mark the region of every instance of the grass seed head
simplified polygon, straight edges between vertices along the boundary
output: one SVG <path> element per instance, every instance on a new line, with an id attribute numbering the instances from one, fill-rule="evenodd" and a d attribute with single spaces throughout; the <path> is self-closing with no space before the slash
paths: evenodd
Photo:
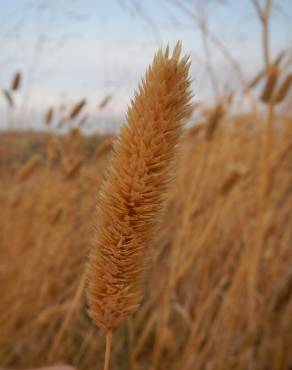
<path id="1" fill-rule="evenodd" d="M 79 114 L 86 104 L 86 99 L 82 99 L 81 101 L 74 105 L 72 109 L 69 114 L 69 118 L 72 119 L 73 119 L 77 116 L 79 115 Z"/>
<path id="2" fill-rule="evenodd" d="M 11 90 L 16 91 L 20 88 L 21 80 L 21 75 L 19 71 L 17 71 L 14 76 L 11 82 Z"/>
<path id="3" fill-rule="evenodd" d="M 187 56 L 181 57 L 181 46 L 179 42 L 171 55 L 168 47 L 165 52 L 159 50 L 135 94 L 127 113 L 127 123 L 121 127 L 119 138 L 115 142 L 111 158 L 110 167 L 100 193 L 95 241 L 89 258 L 88 271 L 88 298 L 91 315 L 96 324 L 106 332 L 119 325 L 139 306 L 143 295 L 143 287 L 148 264 L 151 253 L 151 242 L 157 229 L 164 204 L 166 191 L 173 176 L 173 163 L 184 119 L 188 116 L 190 107 L 190 81 L 188 77 L 189 60 Z"/>
<path id="4" fill-rule="evenodd" d="M 292 84 L 292 74 L 290 73 L 289 73 L 278 90 L 273 98 L 273 102 L 274 104 L 278 104 L 282 102 L 286 97 L 287 96 L 289 91 Z"/>
<path id="5" fill-rule="evenodd" d="M 269 70 L 267 74 L 267 79 L 261 95 L 261 101 L 265 103 L 269 103 L 272 98 L 273 93 L 277 83 L 279 76 L 279 69 L 277 66 L 273 65 L 272 65 Z"/>

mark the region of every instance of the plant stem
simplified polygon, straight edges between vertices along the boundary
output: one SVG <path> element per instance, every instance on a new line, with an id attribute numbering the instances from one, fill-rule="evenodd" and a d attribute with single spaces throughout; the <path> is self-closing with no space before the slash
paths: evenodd
<path id="1" fill-rule="evenodd" d="M 263 25 L 263 47 L 264 57 L 267 73 L 270 66 L 270 59 L 269 40 L 269 26 L 270 16 L 270 12 L 272 1 L 273 0 L 266 0 L 265 8 L 263 10 L 263 15 L 262 19 Z"/>
<path id="2" fill-rule="evenodd" d="M 112 335 L 112 331 L 108 331 L 106 335 L 106 346 L 105 353 L 104 366 L 104 370 L 109 370 L 110 358 L 111 343 Z"/>

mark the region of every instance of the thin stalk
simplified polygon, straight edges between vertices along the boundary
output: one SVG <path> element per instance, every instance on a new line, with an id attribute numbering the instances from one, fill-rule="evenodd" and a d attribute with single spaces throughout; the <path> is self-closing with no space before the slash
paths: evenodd
<path id="1" fill-rule="evenodd" d="M 110 360 L 111 345 L 112 337 L 112 331 L 108 331 L 106 335 L 106 346 L 105 353 L 104 366 L 104 370 L 109 370 Z"/>
<path id="2" fill-rule="evenodd" d="M 202 44 L 203 49 L 205 56 L 205 63 L 207 72 L 212 86 L 213 92 L 213 93 L 216 103 L 219 99 L 219 91 L 217 78 L 214 70 L 213 69 L 211 61 L 211 55 L 209 45 L 208 29 L 205 2 L 201 0 L 201 1 L 198 2 L 198 10 L 197 23 L 201 34 Z"/>
<path id="3" fill-rule="evenodd" d="M 266 0 L 265 8 L 263 11 L 263 19 L 262 17 L 263 25 L 263 42 L 264 56 L 267 72 L 270 65 L 270 61 L 269 42 L 269 20 L 270 18 L 271 0 Z"/>
<path id="4" fill-rule="evenodd" d="M 252 331 L 256 331 L 255 324 L 258 318 L 257 301 L 258 277 L 258 269 L 261 250 L 263 246 L 263 237 L 265 221 L 265 212 L 268 208 L 268 198 L 271 176 L 271 171 L 270 154 L 272 151 L 273 145 L 273 130 L 274 110 L 273 99 L 269 100 L 267 108 L 266 126 L 261 138 L 261 152 L 259 178 L 258 182 L 259 200 L 259 217 L 257 223 L 257 231 L 255 234 L 255 241 L 253 253 L 249 285 L 250 284 L 250 327 Z M 252 0 L 262 25 L 262 34 L 263 56 L 267 78 L 269 78 L 269 72 L 271 67 L 269 41 L 269 25 L 272 0 L 266 0 L 265 5 L 261 7 L 258 0 Z"/>

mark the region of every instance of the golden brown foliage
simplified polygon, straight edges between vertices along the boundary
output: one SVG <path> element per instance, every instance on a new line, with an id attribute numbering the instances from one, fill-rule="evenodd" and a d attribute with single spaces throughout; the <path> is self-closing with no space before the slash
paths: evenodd
<path id="1" fill-rule="evenodd" d="M 54 111 L 52 107 L 48 109 L 45 115 L 45 121 L 46 125 L 49 125 L 51 122 L 53 118 Z"/>
<path id="2" fill-rule="evenodd" d="M 206 138 L 207 140 L 211 140 L 213 137 L 218 127 L 220 121 L 224 114 L 224 110 L 222 106 L 222 104 L 218 103 L 211 111 L 209 114 L 208 120 L 206 128 L 206 134 L 205 132 Z"/>
<path id="3" fill-rule="evenodd" d="M 271 99 L 278 80 L 280 74 L 278 66 L 272 65 L 269 70 L 267 74 L 267 79 L 260 98 L 264 103 L 268 103 Z"/>
<path id="4" fill-rule="evenodd" d="M 292 74 L 290 73 L 289 73 L 278 90 L 273 98 L 273 102 L 274 104 L 278 104 L 282 102 L 286 97 L 292 84 Z"/>
<path id="5" fill-rule="evenodd" d="M 258 72 L 257 74 L 247 85 L 245 89 L 245 91 L 249 91 L 248 90 L 253 88 L 258 85 L 259 82 L 265 77 L 266 73 L 266 69 L 265 68 Z M 276 67 L 279 67 L 280 64 L 284 57 L 285 57 L 286 53 L 287 52 L 283 51 L 279 53 L 279 54 L 275 59 L 274 63 L 272 64 Z"/>
<path id="6" fill-rule="evenodd" d="M 11 90 L 15 91 L 19 89 L 20 88 L 21 76 L 20 72 L 17 71 L 14 76 L 11 82 Z"/>
<path id="7" fill-rule="evenodd" d="M 77 156 L 73 158 L 63 158 L 62 162 L 64 174 L 67 179 L 71 179 L 77 175 L 81 168 L 83 162 L 83 158 L 81 156 Z"/>
<path id="8" fill-rule="evenodd" d="M 20 181 L 24 181 L 28 179 L 31 176 L 38 166 L 41 160 L 40 156 L 36 154 L 35 154 L 20 168 L 16 176 L 17 180 Z"/>
<path id="9" fill-rule="evenodd" d="M 89 289 L 88 296 L 91 315 L 97 325 L 107 331 L 121 324 L 129 314 L 136 310 L 142 299 L 145 274 L 150 255 L 151 245 L 159 220 L 169 182 L 173 175 L 173 161 L 178 141 L 182 131 L 182 123 L 189 111 L 189 103 L 190 97 L 188 73 L 189 65 L 188 57 L 180 58 L 181 47 L 178 43 L 171 56 L 168 49 L 164 53 L 160 50 L 155 56 L 152 66 L 148 70 L 127 113 L 127 122 L 121 129 L 119 137 L 115 143 L 107 176 L 101 191 L 98 209 L 95 243 L 89 259 L 88 270 Z"/>
<path id="10" fill-rule="evenodd" d="M 9 91 L 7 90 L 2 90 L 3 95 L 5 98 L 7 102 L 11 109 L 12 108 L 14 107 L 14 101 Z"/>
<path id="11" fill-rule="evenodd" d="M 86 103 L 86 99 L 82 99 L 81 101 L 75 104 L 69 114 L 69 118 L 72 119 L 73 119 L 77 116 L 78 116 L 82 109 L 85 107 Z"/>
<path id="12" fill-rule="evenodd" d="M 103 140 L 103 141 L 97 148 L 95 152 L 95 158 L 98 159 L 105 154 L 110 152 L 113 146 L 113 137 L 108 137 Z"/>
<path id="13" fill-rule="evenodd" d="M 112 96 L 110 95 L 106 95 L 100 102 L 98 105 L 99 110 L 100 109 L 104 109 L 108 104 L 112 98 Z"/>
<path id="14" fill-rule="evenodd" d="M 282 121 L 277 115 L 275 122 L 279 128 L 274 133 L 274 140 L 269 152 L 273 173 L 266 209 L 263 213 L 259 207 L 259 173 L 260 165 L 259 148 L 264 129 L 258 117 L 248 116 L 235 117 L 231 122 L 223 118 L 212 140 L 207 142 L 203 135 L 189 135 L 184 139 L 177 175 L 167 201 L 167 211 L 163 217 L 161 231 L 155 240 L 154 262 L 146 283 L 146 297 L 139 311 L 115 333 L 112 351 L 112 369 L 150 369 L 159 345 L 162 353 L 157 364 L 157 369 L 178 370 L 232 369 L 243 370 L 250 368 L 257 370 L 275 369 L 289 370 L 291 366 L 292 301 L 290 292 L 292 279 L 291 231 L 292 227 L 291 208 L 292 118 Z M 60 363 L 67 363 L 79 369 L 96 370 L 103 360 L 103 338 L 88 318 L 83 291 L 84 283 L 84 264 L 90 237 L 89 221 L 95 217 L 95 200 L 97 188 L 108 166 L 109 156 L 101 156 L 96 161 L 93 150 L 91 158 L 85 161 L 81 171 L 69 181 L 64 176 L 59 162 L 48 168 L 45 161 L 27 182 L 16 183 L 11 168 L 18 167 L 18 162 L 38 135 L 43 147 L 46 141 L 39 134 L 32 133 L 25 138 L 15 133 L 0 138 L 1 159 L 0 172 L 0 275 L 1 288 L 0 311 L 0 364 L 6 368 L 33 368 Z M 55 136 L 53 141 L 60 141 L 60 148 L 64 148 L 63 136 Z M 231 187 L 231 180 L 238 170 L 241 174 Z M 225 185 L 229 190 L 222 194 Z M 160 334 L 161 342 L 156 337 L 156 333 Z"/>

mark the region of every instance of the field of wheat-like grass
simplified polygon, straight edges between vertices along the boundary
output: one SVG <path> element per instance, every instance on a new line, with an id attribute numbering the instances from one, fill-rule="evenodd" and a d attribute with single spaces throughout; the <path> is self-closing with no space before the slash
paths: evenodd
<path id="1" fill-rule="evenodd" d="M 261 155 L 265 128 L 261 118 L 250 116 L 223 120 L 210 131 L 209 125 L 186 130 L 179 155 L 176 175 L 167 199 L 167 210 L 164 214 L 161 231 L 155 239 L 153 260 L 145 288 L 145 295 L 140 309 L 115 331 L 111 355 L 112 369 L 193 370 L 213 369 L 220 370 L 232 369 L 287 370 L 291 368 L 292 316 L 291 286 L 292 282 L 291 230 L 292 144 L 291 119 L 278 121 L 267 151 L 269 171 L 265 172 Z M 85 264 L 91 240 L 97 193 L 107 166 L 113 137 L 86 137 L 76 132 L 66 136 L 38 134 L 3 134 L 0 140 L 0 278 L 1 289 L 0 310 L 0 364 L 4 367 L 36 367 L 58 363 L 66 363 L 81 369 L 102 369 L 104 347 L 103 333 L 91 324 L 84 292 L 86 283 Z"/>

